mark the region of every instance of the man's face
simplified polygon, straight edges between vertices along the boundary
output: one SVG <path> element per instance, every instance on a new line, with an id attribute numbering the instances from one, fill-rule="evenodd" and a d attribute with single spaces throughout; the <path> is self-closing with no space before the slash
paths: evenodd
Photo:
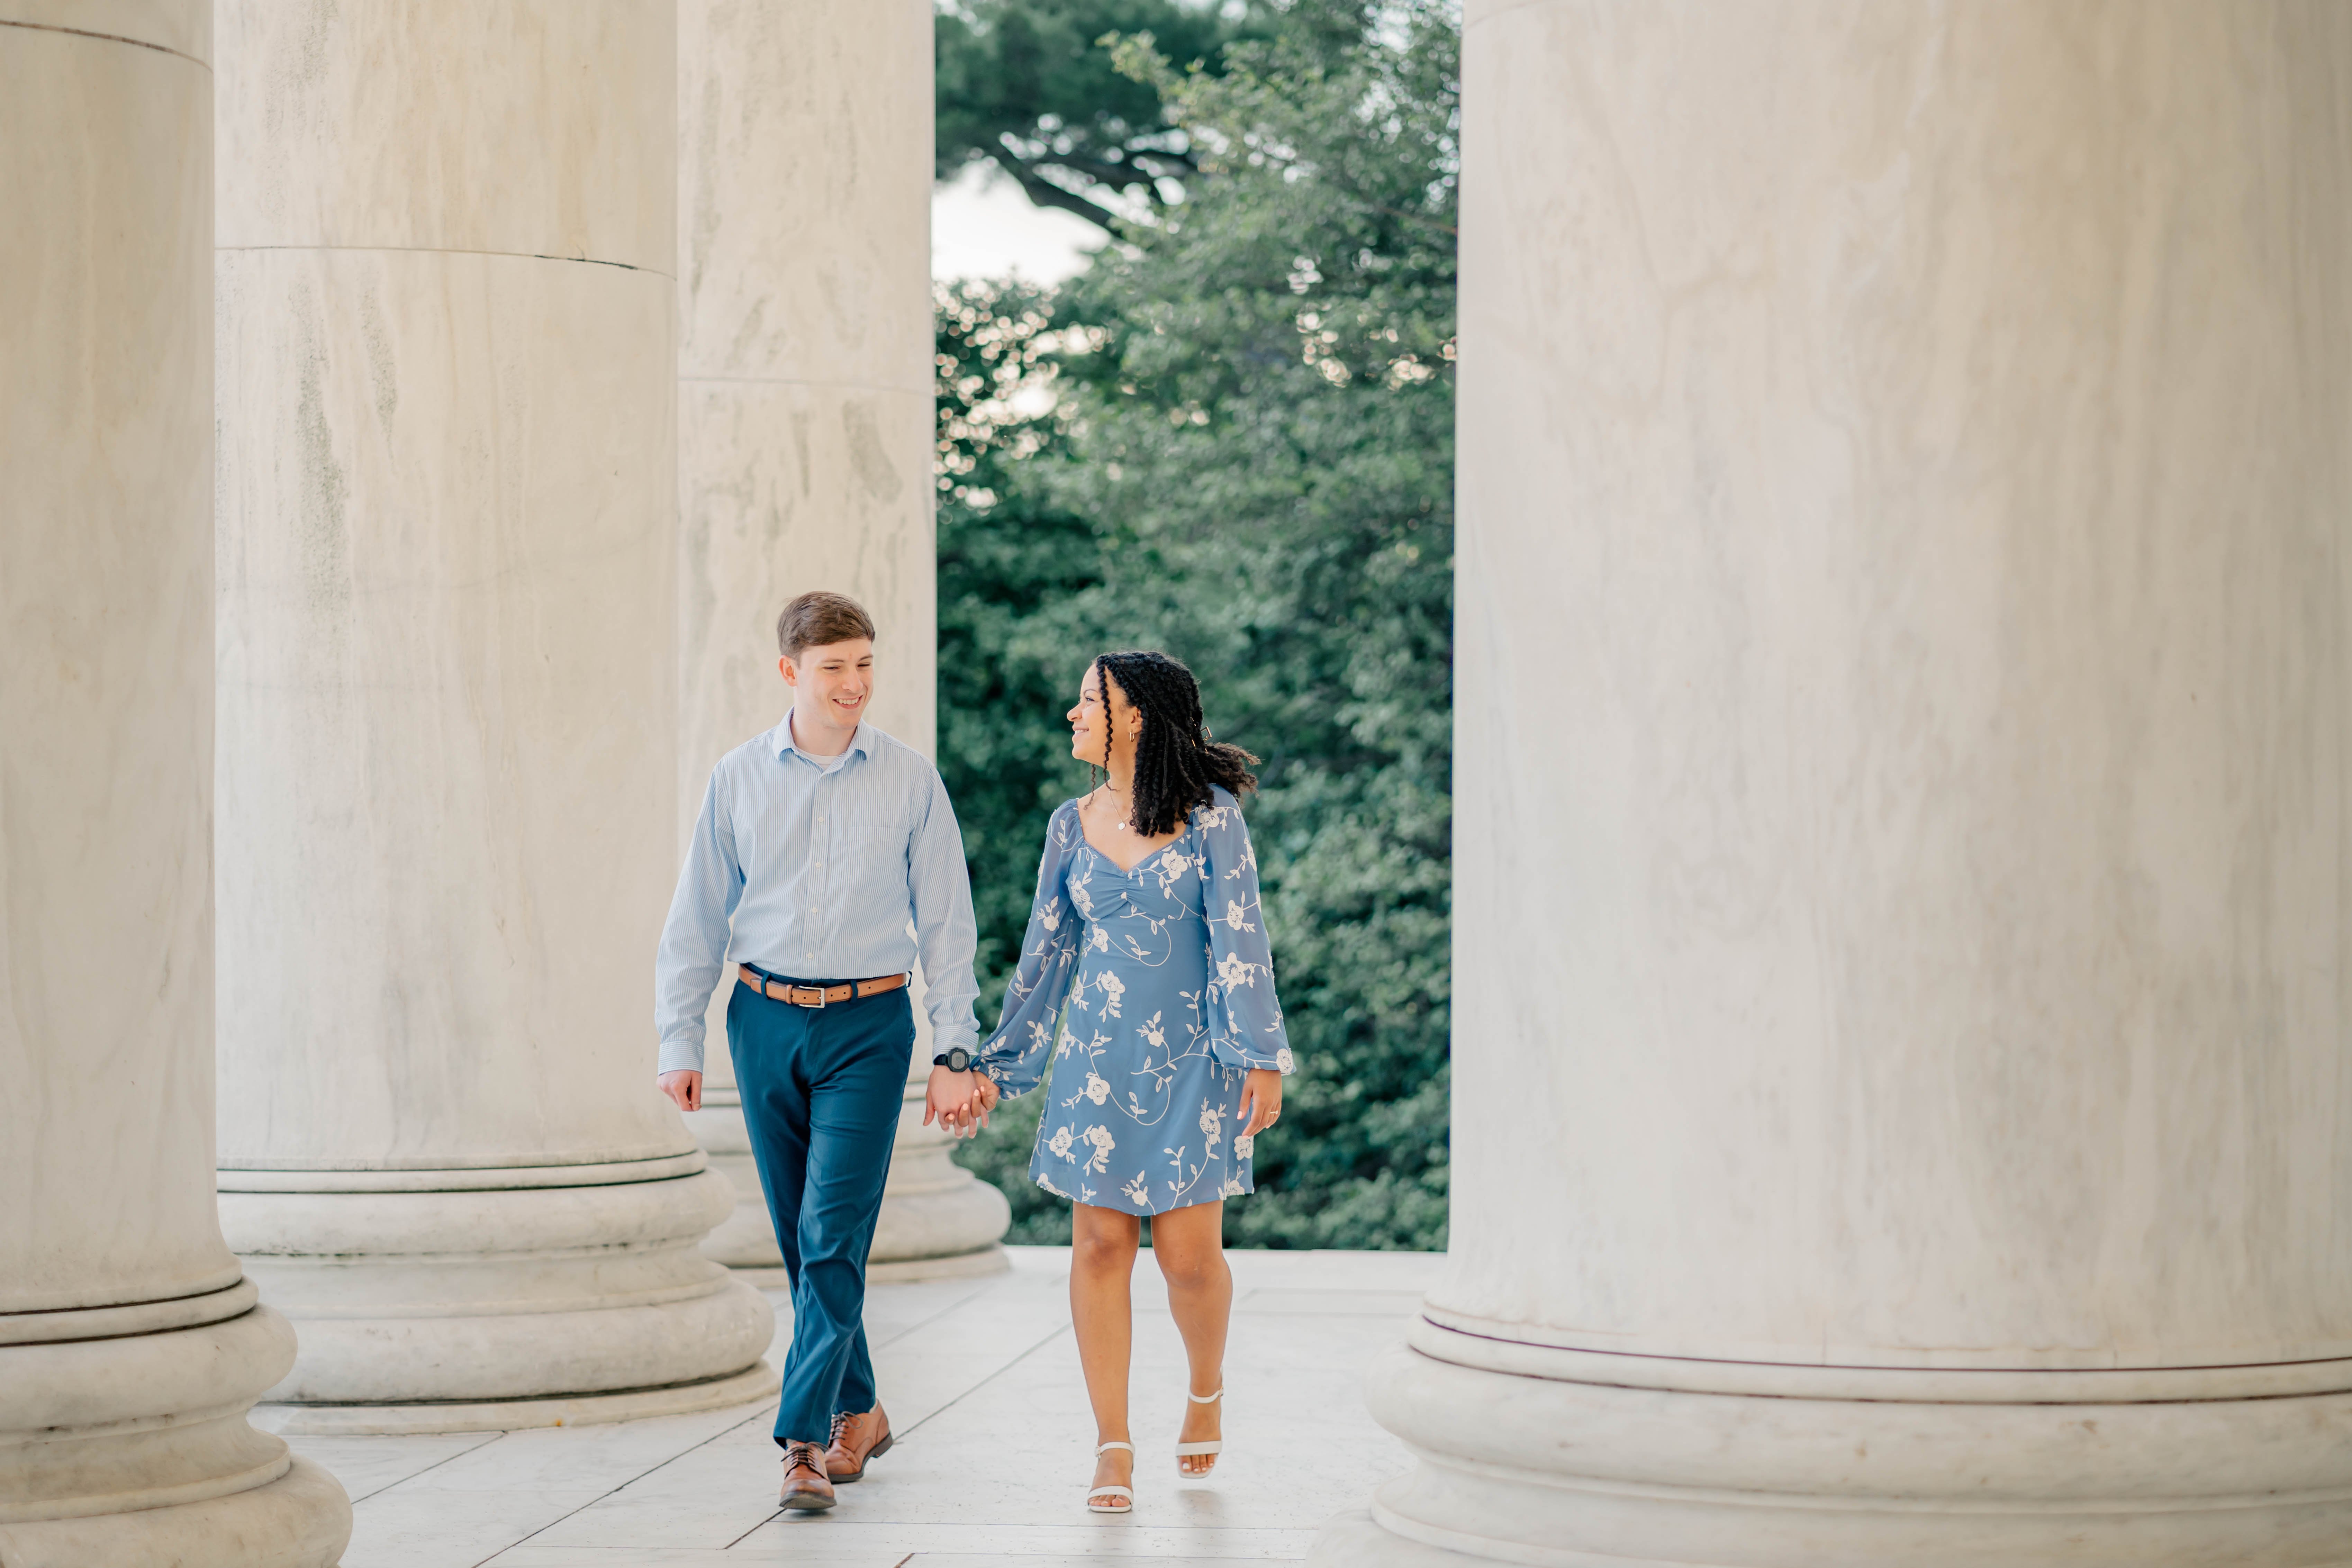
<path id="1" fill-rule="evenodd" d="M 787 657 L 779 661 L 783 679 L 794 691 L 794 709 L 815 721 L 847 731 L 856 727 L 872 692 L 873 648 L 869 639 L 859 638 L 803 648 L 797 658 Z"/>

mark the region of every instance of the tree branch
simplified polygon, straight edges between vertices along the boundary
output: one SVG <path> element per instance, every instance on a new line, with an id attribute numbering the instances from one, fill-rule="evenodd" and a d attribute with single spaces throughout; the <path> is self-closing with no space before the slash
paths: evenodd
<path id="1" fill-rule="evenodd" d="M 1115 226 L 1125 216 L 1118 211 L 1043 178 L 1033 165 L 1001 151 L 992 155 L 1000 167 L 1012 175 L 1034 205 L 1066 211 L 1101 228 L 1108 235 L 1115 232 Z"/>

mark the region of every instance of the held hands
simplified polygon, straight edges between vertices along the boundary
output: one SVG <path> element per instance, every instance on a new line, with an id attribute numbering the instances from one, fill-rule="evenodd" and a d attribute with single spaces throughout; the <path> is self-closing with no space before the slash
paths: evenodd
<path id="1" fill-rule="evenodd" d="M 1253 1137 L 1262 1130 L 1274 1124 L 1279 1119 L 1283 1094 L 1282 1073 L 1273 1068 L 1255 1068 L 1248 1070 L 1240 1107 L 1240 1116 L 1245 1121 L 1241 1135 Z"/>
<path id="2" fill-rule="evenodd" d="M 957 1073 L 935 1065 L 929 1080 L 923 1125 L 930 1125 L 935 1119 L 943 1129 L 961 1138 L 976 1136 L 1001 1096 L 997 1085 L 986 1074 L 973 1071 Z"/>
<path id="3" fill-rule="evenodd" d="M 699 1071 L 688 1069 L 675 1069 L 659 1075 L 657 1082 L 661 1091 L 670 1099 L 682 1112 L 700 1110 L 703 1074 Z"/>

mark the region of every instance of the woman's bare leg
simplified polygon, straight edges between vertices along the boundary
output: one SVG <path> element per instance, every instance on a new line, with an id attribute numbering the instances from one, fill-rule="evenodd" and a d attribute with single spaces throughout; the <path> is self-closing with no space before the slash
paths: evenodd
<path id="1" fill-rule="evenodd" d="M 1069 1289 L 1074 1331 L 1097 1429 L 1097 1442 L 1131 1440 L 1129 1426 L 1129 1388 L 1132 1331 L 1130 1280 L 1140 1232 L 1140 1220 L 1123 1212 L 1081 1204 L 1073 1205 L 1073 1249 Z M 1098 1456 L 1092 1486 L 1132 1486 L 1133 1455 L 1115 1450 Z"/>
<path id="2" fill-rule="evenodd" d="M 1152 1249 L 1167 1283 L 1171 1313 L 1187 1349 L 1191 1393 L 1207 1396 L 1223 1387 L 1223 1366 L 1233 1299 L 1232 1277 L 1222 1249 L 1222 1199 L 1159 1214 L 1152 1218 Z M 1187 1402 L 1180 1441 L 1188 1443 L 1221 1438 L 1222 1405 Z M 1181 1456 L 1180 1471 L 1188 1476 L 1205 1476 L 1218 1462 L 1214 1455 Z"/>

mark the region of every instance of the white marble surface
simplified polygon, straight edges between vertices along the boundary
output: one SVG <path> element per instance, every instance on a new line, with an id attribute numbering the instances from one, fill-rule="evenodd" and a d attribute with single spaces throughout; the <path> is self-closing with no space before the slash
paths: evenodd
<path id="1" fill-rule="evenodd" d="M 522 258 L 393 250 L 223 250 L 220 260 L 220 1008 L 223 1040 L 221 1164 L 234 1168 L 446 1168 L 657 1159 L 691 1147 L 645 1070 L 651 959 L 672 883 L 670 425 L 668 280 L 647 273 Z"/>
<path id="2" fill-rule="evenodd" d="M 712 0 L 679 0 L 677 45 L 680 172 L 677 245 L 681 298 L 681 375 L 816 385 L 856 385 L 930 396 L 932 348 L 928 241 L 931 164 L 931 11 L 925 0 L 822 0 L 788 10 Z"/>
<path id="3" fill-rule="evenodd" d="M 1228 1451 L 1207 1484 L 1181 1480 L 1170 1455 L 1182 1401 L 1182 1352 L 1148 1254 L 1136 1271 L 1135 1431 L 1141 1454 L 1137 1512 L 1124 1519 L 1089 1519 L 1081 1501 L 1090 1472 L 1091 1427 L 1067 1326 L 1065 1249 L 1012 1247 L 1013 1271 L 989 1279 L 876 1286 L 869 1292 L 867 1327 L 898 1442 L 831 1514 L 808 1521 L 778 1517 L 772 1404 L 592 1430 L 518 1433 L 494 1438 L 296 1438 L 297 1450 L 350 1478 L 359 1521 L 344 1568 L 679 1568 L 781 1562 L 830 1568 L 961 1568 L 1137 1560 L 1161 1565 L 1297 1560 L 1309 1549 L 1315 1527 L 1373 1480 L 1403 1468 L 1404 1452 L 1370 1422 L 1359 1392 L 1366 1364 L 1402 1330 L 1402 1310 L 1434 1276 L 1440 1258 L 1423 1254 L 1234 1253 L 1237 1302 L 1228 1367 Z M 1261 1309 L 1307 1296 L 1328 1304 L 1316 1314 Z M 789 1305 L 774 1291 L 784 1332 Z"/>
<path id="4" fill-rule="evenodd" d="M 692 1409 L 773 1387 L 765 1303 L 696 1250 L 732 1201 L 646 1073 L 650 962 L 675 868 L 675 16 L 668 4 L 593 0 L 350 7 L 235 2 L 220 8 L 218 846 L 221 1215 L 230 1240 L 302 1333 L 302 1355 L 273 1393 L 280 1429 L 474 1429 Z"/>
<path id="5" fill-rule="evenodd" d="M 222 1223 L 268 1300 L 301 1325 L 302 1362 L 267 1397 L 294 1404 L 278 1429 L 350 1431 L 379 1419 L 402 1429 L 454 1430 L 625 1418 L 633 1406 L 610 1402 L 614 1393 L 719 1383 L 758 1365 L 773 1327 L 757 1295 L 698 1252 L 698 1244 L 730 1210 L 733 1194 L 721 1177 L 704 1172 L 663 1181 L 451 1193 L 221 1193 Z M 690 1409 L 711 1398 L 645 1394 L 645 1404 Z M 371 1414 L 352 1405 L 438 1401 L 426 1408 Z M 769 1392 L 774 1373 L 760 1368 L 750 1389 L 730 1388 L 738 1399 Z M 530 1415 L 478 1407 L 501 1399 L 540 1402 Z"/>
<path id="6" fill-rule="evenodd" d="M 16 25 L 0 29 L 0 355 L 9 368 L 0 405 L 0 1063 L 13 1089 L 0 1107 L 0 1185 L 10 1218 L 0 1231 L 0 1313 L 100 1307 L 221 1290 L 239 1278 L 215 1225 L 208 1191 L 213 1004 L 209 886 L 211 587 L 207 79 L 199 65 L 163 51 Z M 202 7 L 189 4 L 155 18 L 195 29 Z M 95 1137 L 110 1151 L 100 1165 L 86 1158 Z"/>
<path id="7" fill-rule="evenodd" d="M 826 586 L 859 598 L 878 623 L 873 722 L 928 753 L 934 742 L 931 366 L 929 269 L 930 10 L 919 0 L 868 5 L 833 0 L 793 12 L 690 0 L 679 6 L 679 674 L 681 835 L 718 756 L 779 720 L 788 696 L 775 672 L 774 620 L 787 599 Z"/>
<path id="8" fill-rule="evenodd" d="M 1454 1256 L 1431 1300 L 1454 1359 L 1403 1354 L 1376 1388 L 1376 1408 L 1427 1460 L 1373 1505 L 1391 1532 L 1519 1563 L 2339 1563 L 2352 1549 L 2342 1394 L 2276 1401 L 2265 1363 L 2305 1361 L 2310 1389 L 2352 1389 L 2352 1059 L 2345 1057 L 2347 596 L 2340 569 L 2352 423 L 2352 12 L 2290 4 L 1591 5 L 1565 0 L 1473 0 L 1465 38 Z M 2197 1367 L 2202 1403 L 2080 1403 L 2094 1374 Z M 2000 1398 L 1939 1403 L 1958 1373 L 2004 1378 Z"/>
<path id="9" fill-rule="evenodd" d="M 1542 4 L 1471 8 L 1472 150 L 1486 172 L 1465 211 L 1464 635 L 1461 772 L 1464 1125 L 1508 1100 L 1551 1135 L 1460 1140 L 1460 1224 L 1439 1306 L 1602 1349 L 1867 1365 L 2188 1365 L 2352 1356 L 2352 1061 L 2340 1049 L 2345 911 L 2344 604 L 2330 572 L 2347 505 L 2345 216 L 2298 216 L 2352 176 L 2352 153 L 2287 111 L 2342 110 L 2352 13 L 2271 5 L 1883 7 L 1867 26 L 1815 4 L 1741 6 L 1695 32 L 1664 12 Z M 1502 1195 L 1540 1194 L 1559 1223 L 1529 1228 Z"/>
<path id="10" fill-rule="evenodd" d="M 402 5 L 341 5 L 333 0 L 217 0 L 219 164 L 238 174 L 220 187 L 217 243 L 224 247 L 331 247 L 478 252 L 581 259 L 669 274 L 674 252 L 674 144 L 666 127 L 673 110 L 675 27 L 671 0 L 420 0 Z"/>
<path id="11" fill-rule="evenodd" d="M 294 1357 L 288 1322 L 257 1301 L 225 1243 L 210 1201 L 214 1042 L 211 897 L 211 77 L 204 63 L 207 5 L 47 4 L 0 4 L 0 1560 L 14 1568 L 173 1562 L 185 1568 L 325 1568 L 349 1534 L 349 1504 L 339 1486 L 247 1421 L 247 1408 Z"/>
<path id="12" fill-rule="evenodd" d="M 862 602 L 878 625 L 873 723 L 928 752 L 934 742 L 931 328 L 928 242 L 930 191 L 930 8 L 925 0 L 833 0 L 791 9 L 686 0 L 678 7 L 679 205 L 678 208 L 679 820 L 682 843 L 716 759 L 779 720 L 790 696 L 776 674 L 775 619 L 787 600 L 814 587 L 845 592 Z M 877 1259 L 903 1262 L 989 1247 L 1010 1219 L 1002 1198 L 948 1163 L 942 1135 L 920 1126 L 919 1103 L 903 1121 L 874 1249 Z M 722 1261 L 753 1267 L 779 1262 L 772 1226 L 758 1195 L 723 1036 L 724 984 L 709 1014 L 706 1077 L 714 1102 L 696 1123 L 741 1195 L 735 1216 L 706 1249 Z M 928 1076 L 928 1030 L 915 1050 L 916 1078 Z"/>

